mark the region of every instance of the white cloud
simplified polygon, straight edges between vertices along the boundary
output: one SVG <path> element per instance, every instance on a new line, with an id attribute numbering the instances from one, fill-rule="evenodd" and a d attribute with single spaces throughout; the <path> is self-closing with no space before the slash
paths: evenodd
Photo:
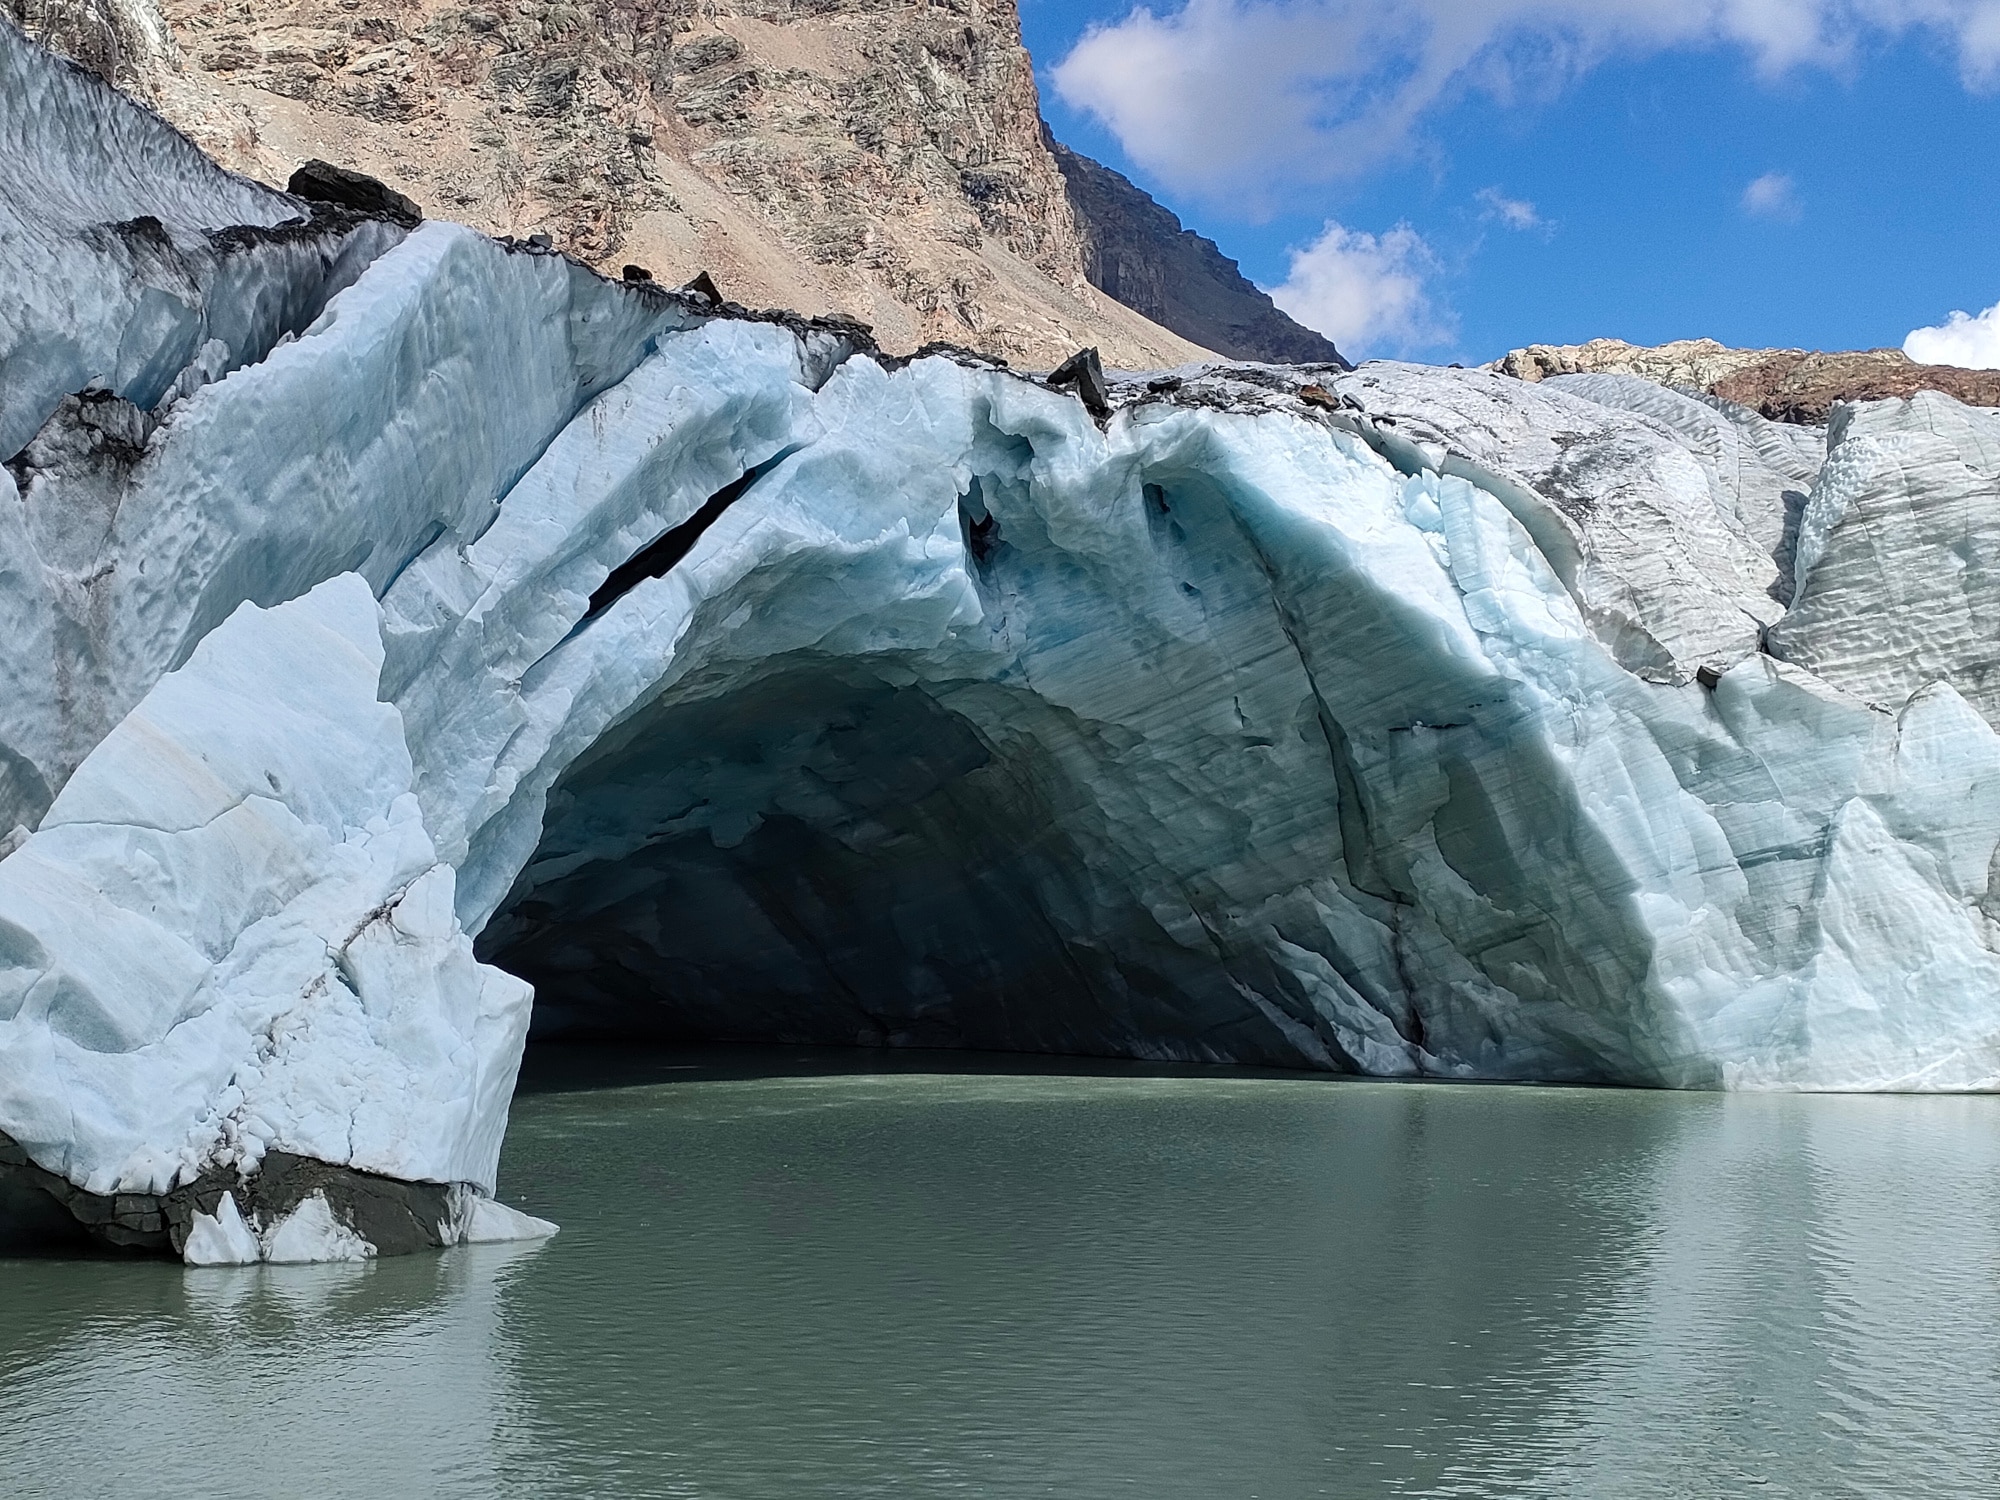
<path id="1" fill-rule="evenodd" d="M 1409 151 L 1429 110 L 1473 90 L 1504 101 L 1547 97 L 1612 55 L 1643 55 L 1675 47 L 1734 46 L 1747 51 L 1765 74 L 1848 63 L 1867 45 L 1922 30 L 1955 46 L 1963 78 L 1971 86 L 2000 85 L 2000 0 L 1188 0 L 1162 13 L 1140 6 L 1118 21 L 1092 27 L 1051 71 L 1055 89 L 1067 104 L 1096 116 L 1117 137 L 1130 159 L 1174 189 L 1225 199 L 1271 202 L 1283 183 L 1350 177 Z"/>
<path id="2" fill-rule="evenodd" d="M 1906 338 L 1902 350 L 1918 363 L 1949 365 L 1981 369 L 2000 369 L 2000 303 L 1973 317 L 1962 311 L 1953 311 L 1943 325 L 1914 330 Z"/>
<path id="3" fill-rule="evenodd" d="M 1524 231 L 1544 227 L 1544 222 L 1533 202 L 1508 197 L 1497 187 L 1489 187 L 1479 191 L 1475 196 L 1485 209 L 1486 217 L 1498 219 L 1507 228 Z"/>
<path id="4" fill-rule="evenodd" d="M 1350 359 L 1433 348 L 1452 338 L 1448 320 L 1434 308 L 1425 281 L 1437 268 L 1437 259 L 1420 235 L 1405 223 L 1378 235 L 1349 229 L 1329 219 L 1318 239 L 1305 248 L 1292 250 L 1287 281 L 1269 292 L 1277 306 L 1300 322 L 1331 338 Z"/>
<path id="5" fill-rule="evenodd" d="M 1801 217 L 1802 207 L 1794 179 L 1787 174 L 1771 170 L 1753 180 L 1745 187 L 1741 200 L 1744 211 L 1756 217 L 1792 222 Z"/>

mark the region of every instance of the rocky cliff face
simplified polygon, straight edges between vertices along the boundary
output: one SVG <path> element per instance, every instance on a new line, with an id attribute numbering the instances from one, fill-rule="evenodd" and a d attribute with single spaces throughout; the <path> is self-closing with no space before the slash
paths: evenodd
<path id="1" fill-rule="evenodd" d="M 1097 343 L 1110 363 L 1143 368 L 1177 365 L 1205 353 L 1101 293 L 1085 277 L 1083 244 L 1061 175 L 1043 142 L 1034 80 L 1012 3 L 851 0 L 630 3 L 626 0 L 288 0 L 257 6 L 225 0 L 3 0 L 19 20 L 148 101 L 226 166 L 279 183 L 305 158 L 324 158 L 374 174 L 438 215 L 502 234 L 550 233 L 559 248 L 613 272 L 630 261 L 676 284 L 705 268 L 737 302 L 851 314 L 874 326 L 886 347 L 906 350 L 937 339 L 969 344 L 1030 367 L 1049 368 L 1082 344 Z"/>
<path id="2" fill-rule="evenodd" d="M 1195 343 L 1235 360 L 1304 364 L 1346 364 L 1333 342 L 1288 317 L 1211 241 L 1183 227 L 1172 213 L 1120 174 L 1051 140 L 1049 146 L 1062 172 L 1081 237 L 1086 275 L 1103 292 Z"/>
<path id="3" fill-rule="evenodd" d="M 1602 339 L 1571 346 L 1535 345 L 1512 351 L 1490 368 L 1532 382 L 1560 375 L 1593 373 L 1630 374 L 1743 405 L 1774 421 L 1813 426 L 1824 425 L 1837 403 L 1907 397 L 1921 391 L 1938 391 L 1975 406 L 2000 406 L 2000 372 L 1920 365 L 1895 349 L 1826 353 L 1800 350 L 1732 349 L 1710 339 L 1677 341 L 1654 347 L 1635 346 L 1618 340 Z"/>

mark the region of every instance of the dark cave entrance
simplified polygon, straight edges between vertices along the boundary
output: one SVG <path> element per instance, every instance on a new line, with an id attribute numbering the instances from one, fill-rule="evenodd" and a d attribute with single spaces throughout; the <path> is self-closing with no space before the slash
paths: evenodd
<path id="1" fill-rule="evenodd" d="M 705 695 L 698 681 L 633 716 L 573 765 L 552 792 L 540 848 L 479 942 L 480 955 L 536 984 L 535 1040 L 923 1047 L 1195 1061 L 1297 1062 L 1219 962 L 1169 935 L 1140 900 L 1108 839 L 1089 773 L 1119 751 L 1030 693 L 991 683 L 926 684 L 897 662 L 799 655 L 765 663 L 754 680 Z"/>

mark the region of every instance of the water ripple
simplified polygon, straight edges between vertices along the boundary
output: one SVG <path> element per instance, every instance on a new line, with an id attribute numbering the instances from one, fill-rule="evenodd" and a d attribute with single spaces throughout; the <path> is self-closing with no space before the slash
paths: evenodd
<path id="1" fill-rule="evenodd" d="M 2000 1447 L 2000 1099 L 1763 1098 L 1397 1085 L 1195 1075 L 714 1077 L 696 1070 L 662 1085 L 524 1094 L 507 1150 L 506 1188 L 565 1226 L 542 1250 L 486 1249 L 364 1266 L 193 1273 L 137 1262 L 0 1262 L 0 1489 L 10 1496 L 479 1497 L 1087 1497 L 1925 1495 L 1991 1493 Z"/>

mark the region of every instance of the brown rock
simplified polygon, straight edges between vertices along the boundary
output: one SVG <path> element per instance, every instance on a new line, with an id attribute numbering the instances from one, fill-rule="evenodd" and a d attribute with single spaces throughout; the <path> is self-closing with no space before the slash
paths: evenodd
<path id="1" fill-rule="evenodd" d="M 1709 393 L 1751 407 L 1770 419 L 1806 425 L 1824 425 L 1831 407 L 1838 402 L 1904 398 L 1923 390 L 1939 391 L 1972 406 L 2000 407 L 2000 371 L 1916 364 L 1899 350 L 1880 349 L 1847 353 L 1802 353 L 1786 351 L 1714 383 Z"/>
<path id="2" fill-rule="evenodd" d="M 1764 361 L 1779 350 L 1734 350 L 1712 339 L 1680 340 L 1652 347 L 1633 345 L 1620 340 L 1598 339 L 1579 345 L 1533 345 L 1513 351 L 1488 368 L 1531 382 L 1559 375 L 1587 373 L 1637 374 L 1666 385 L 1704 390 L 1717 380 Z"/>
<path id="3" fill-rule="evenodd" d="M 1827 354 L 1800 350 L 1738 350 L 1709 339 L 1677 341 L 1650 348 L 1604 338 L 1572 346 L 1533 345 L 1513 351 L 1488 369 L 1530 381 L 1579 372 L 1631 374 L 1738 403 L 1774 420 L 1801 425 L 1823 425 L 1836 402 L 1904 398 L 1922 390 L 1939 391 L 1974 406 L 2000 406 L 2000 372 L 1919 364 L 1894 348 Z"/>

